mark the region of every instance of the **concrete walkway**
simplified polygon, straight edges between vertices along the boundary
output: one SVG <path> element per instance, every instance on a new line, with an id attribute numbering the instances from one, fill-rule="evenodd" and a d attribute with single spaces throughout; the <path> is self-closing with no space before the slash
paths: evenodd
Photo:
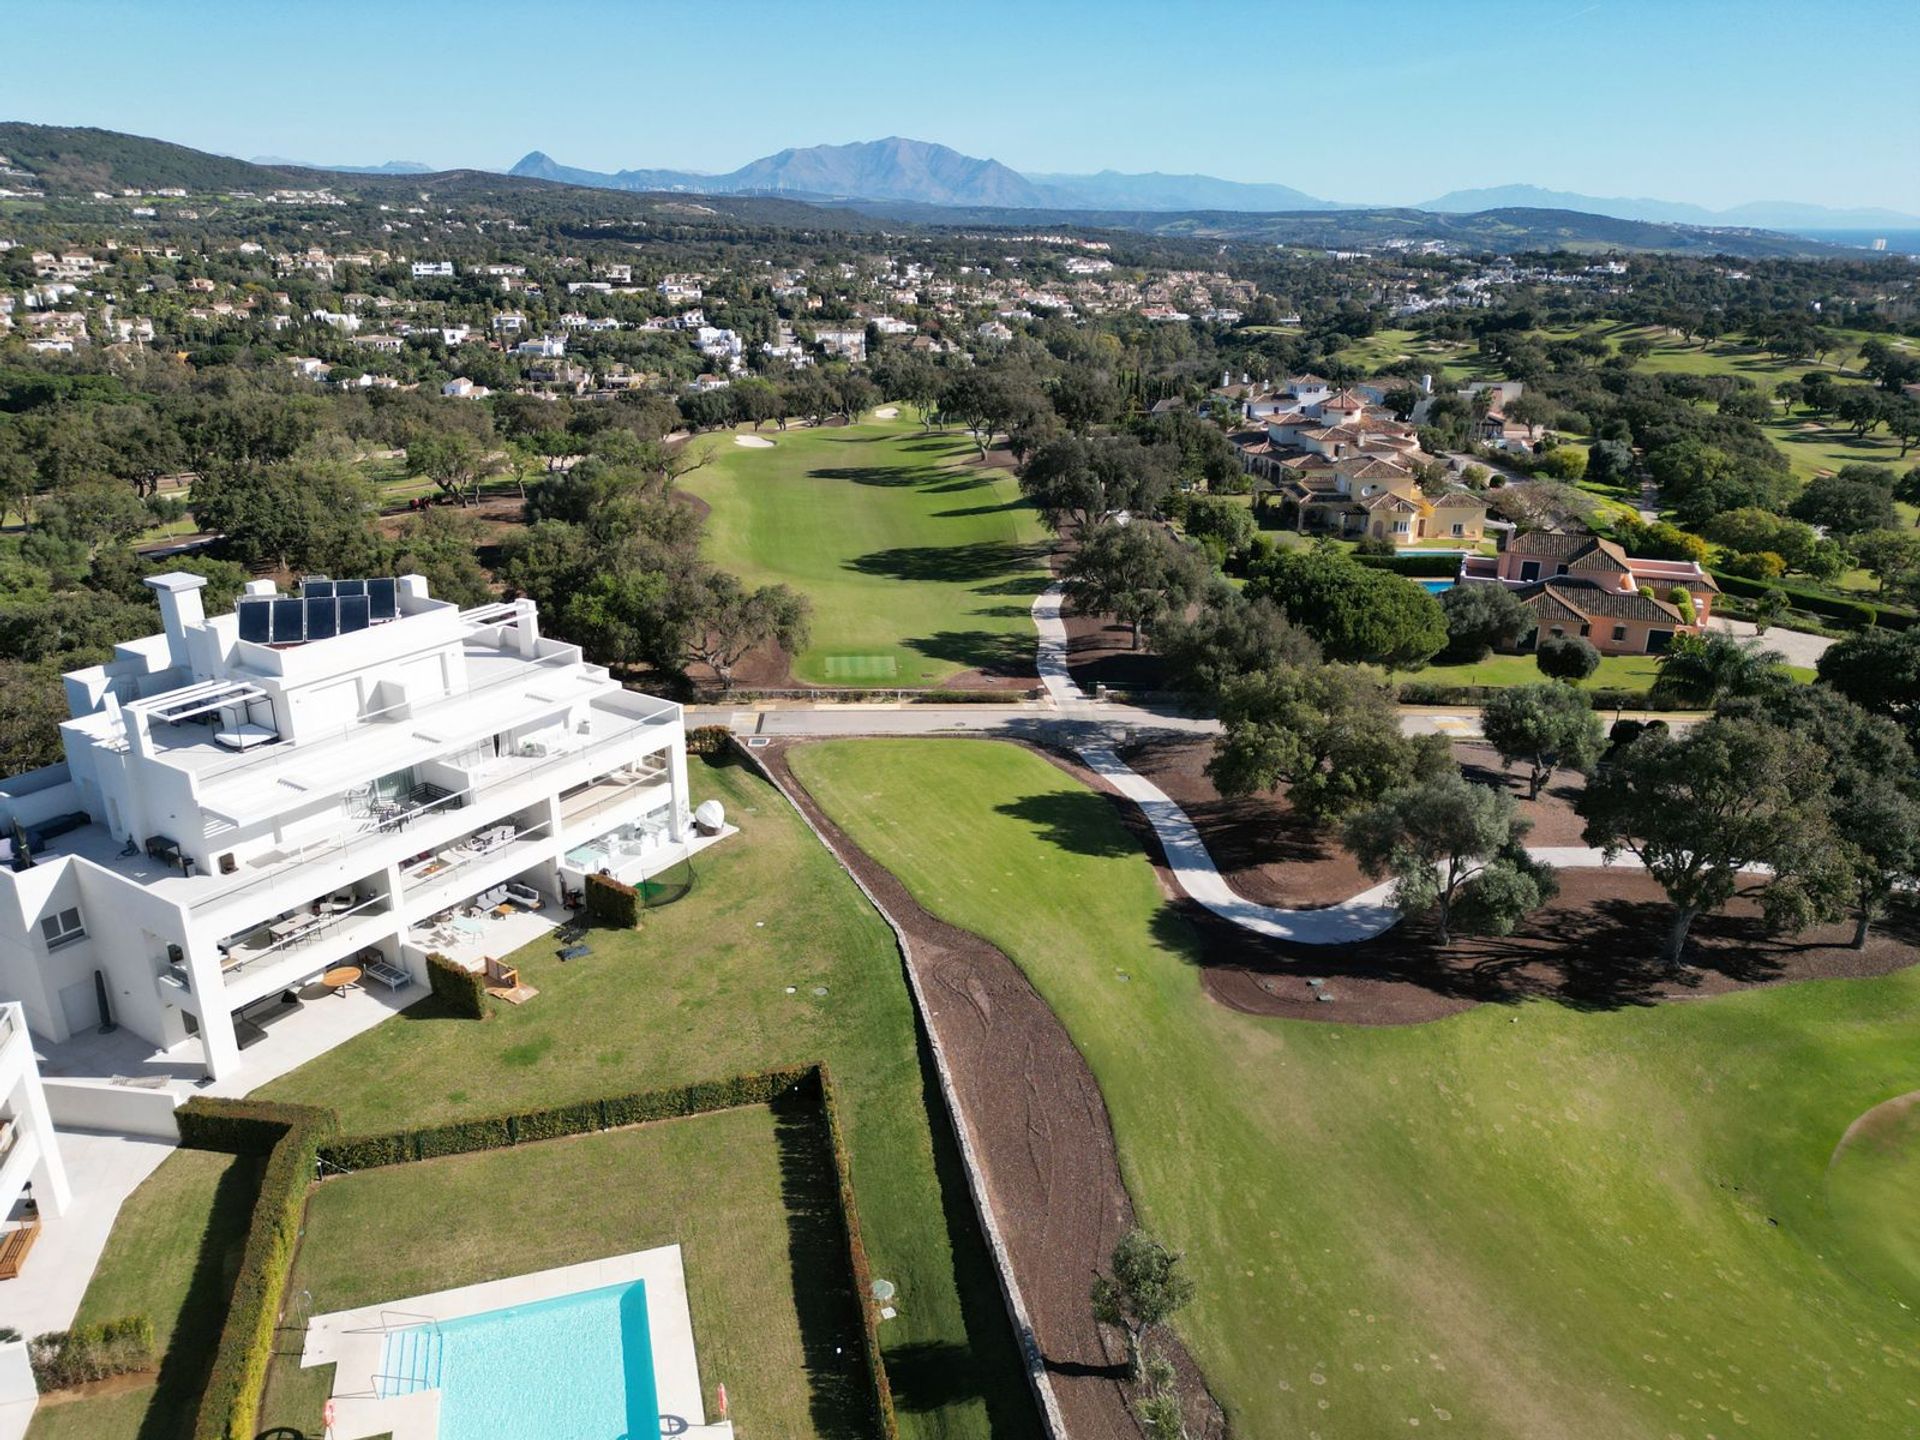
<path id="1" fill-rule="evenodd" d="M 1030 610 L 1038 633 L 1037 670 L 1049 696 L 1058 707 L 1065 709 L 1086 703 L 1090 699 L 1071 677 L 1068 662 L 1068 638 L 1063 618 L 1064 586 L 1056 580 L 1037 596 Z"/>

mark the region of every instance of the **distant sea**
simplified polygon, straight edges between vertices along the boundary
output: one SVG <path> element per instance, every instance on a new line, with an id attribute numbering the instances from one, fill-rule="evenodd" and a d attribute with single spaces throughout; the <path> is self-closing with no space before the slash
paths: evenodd
<path id="1" fill-rule="evenodd" d="M 1920 255 L 1920 230 L 1889 230 L 1847 229 L 1825 230 L 1807 229 L 1793 232 L 1815 240 L 1836 244 L 1870 248 L 1876 239 L 1884 239 L 1888 252 L 1915 255 Z"/>

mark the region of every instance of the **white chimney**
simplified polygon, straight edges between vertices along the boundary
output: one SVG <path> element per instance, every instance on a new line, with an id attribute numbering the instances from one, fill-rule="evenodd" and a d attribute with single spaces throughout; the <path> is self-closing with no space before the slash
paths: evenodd
<path id="1" fill-rule="evenodd" d="M 186 572 L 168 572 L 144 578 L 145 583 L 156 592 L 171 660 L 174 666 L 184 667 L 190 665 L 185 635 L 188 629 L 202 624 L 205 618 L 200 593 L 207 583 L 206 577 Z"/>

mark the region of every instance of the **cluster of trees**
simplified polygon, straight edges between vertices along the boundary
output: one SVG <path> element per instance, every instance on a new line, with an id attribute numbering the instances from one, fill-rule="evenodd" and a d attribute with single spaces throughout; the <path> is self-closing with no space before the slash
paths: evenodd
<path id="1" fill-rule="evenodd" d="M 506 542 L 500 571 L 505 583 L 539 603 L 546 628 L 587 648 L 597 660 L 618 667 L 649 666 L 675 674 L 694 664 L 707 666 L 726 689 L 733 687 L 735 668 L 751 649 L 772 642 L 791 652 L 804 647 L 809 634 L 809 600 L 781 584 L 750 588 L 699 559 L 701 516 L 673 498 L 674 483 L 700 458 L 655 451 L 591 457 L 530 487 L 527 505 L 529 524 Z"/>

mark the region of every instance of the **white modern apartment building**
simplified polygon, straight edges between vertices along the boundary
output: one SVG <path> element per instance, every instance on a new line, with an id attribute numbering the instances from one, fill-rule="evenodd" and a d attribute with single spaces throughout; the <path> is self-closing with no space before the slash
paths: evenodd
<path id="1" fill-rule="evenodd" d="M 32 1244 L 41 1216 L 59 1216 L 70 1202 L 69 1186 L 39 1077 L 23 1009 L 17 1004 L 0 1004 L 0 1278 L 17 1274 L 25 1247 Z"/>
<path id="2" fill-rule="evenodd" d="M 68 674 L 63 763 L 0 784 L 0 1000 L 17 1001 L 31 1030 L 52 1043 L 110 1022 L 165 1050 L 197 1037 L 210 1077 L 227 1079 L 267 1023 L 299 1024 L 297 997 L 328 971 L 353 964 L 368 983 L 399 989 L 423 982 L 428 952 L 489 949 L 496 915 L 563 917 L 563 902 L 595 871 L 635 880 L 675 862 L 690 841 L 683 722 L 678 705 L 628 691 L 574 646 L 541 637 L 535 604 L 521 599 L 466 610 L 431 597 L 424 578 L 306 582 L 296 597 L 256 580 L 231 614 L 204 616 L 198 575 L 153 576 L 164 632 L 120 645 L 108 663 Z"/>

